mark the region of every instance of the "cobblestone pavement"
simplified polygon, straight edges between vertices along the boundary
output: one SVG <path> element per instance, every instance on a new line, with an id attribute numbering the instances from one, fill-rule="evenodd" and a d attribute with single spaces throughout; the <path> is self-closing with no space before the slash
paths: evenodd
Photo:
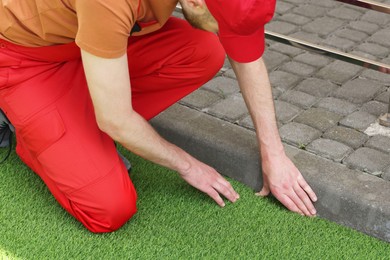
<path id="1" fill-rule="evenodd" d="M 365 130 L 372 124 L 376 123 L 380 114 L 386 113 L 390 96 L 390 75 L 353 65 L 272 41 L 267 41 L 267 49 L 263 56 L 268 68 L 274 97 L 279 131 L 287 153 L 316 192 L 318 199 L 316 207 L 319 216 L 353 228 L 386 241 L 390 242 L 390 135 L 367 135 Z M 215 78 L 155 118 L 151 122 L 164 137 L 182 147 L 194 156 L 216 168 L 220 172 L 244 183 L 258 191 L 262 184 L 255 132 L 236 79 L 228 61 L 226 61 L 223 68 Z M 268 30 L 361 56 L 390 65 L 390 15 L 380 13 L 331 0 L 278 0 L 274 20 L 266 26 Z M 379 1 L 390 5 L 390 0 Z"/>
<path id="2" fill-rule="evenodd" d="M 390 136 L 369 136 L 363 132 L 375 122 L 380 114 L 387 112 L 389 97 L 390 75 L 368 69 L 308 52 L 286 45 L 268 40 L 264 58 L 268 68 L 274 96 L 278 122 L 281 138 L 286 143 L 357 170 L 371 174 L 390 181 Z M 390 64 L 390 15 L 385 14 L 330 0 L 278 0 L 276 14 L 273 20 L 266 29 L 310 42 L 334 48 L 388 64 Z M 233 72 L 227 61 L 219 75 L 200 89 L 182 100 L 181 104 L 252 130 L 253 126 Z M 390 1 L 380 1 L 389 4 Z"/>

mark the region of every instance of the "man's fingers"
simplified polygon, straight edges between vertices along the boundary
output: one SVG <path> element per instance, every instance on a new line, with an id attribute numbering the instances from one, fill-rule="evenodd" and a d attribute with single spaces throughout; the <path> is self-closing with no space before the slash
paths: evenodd
<path id="1" fill-rule="evenodd" d="M 207 192 L 206 190 L 206 194 L 208 194 L 219 206 L 224 207 L 225 205 L 224 201 L 223 200 L 220 196 L 218 192 L 211 187 L 210 188 Z"/>
<path id="2" fill-rule="evenodd" d="M 307 215 L 313 215 L 313 217 L 316 213 L 316 211 L 313 204 L 308 195 L 301 187 L 298 183 L 293 187 L 293 188 L 297 196 L 296 198 L 297 202 L 296 203 L 299 208 Z"/>
<path id="3" fill-rule="evenodd" d="M 279 197 L 276 198 L 288 209 L 293 212 L 295 212 L 303 216 L 305 215 L 297 206 L 286 194 L 283 194 Z"/>
<path id="4" fill-rule="evenodd" d="M 311 188 L 302 176 L 299 178 L 298 179 L 298 183 L 302 188 L 309 196 L 312 201 L 315 202 L 317 201 L 317 197 L 313 190 Z"/>
<path id="5" fill-rule="evenodd" d="M 237 192 L 235 192 L 235 191 L 229 182 L 224 179 L 222 179 L 213 184 L 212 186 L 217 192 L 221 194 L 230 201 L 234 203 L 238 198 L 239 197 Z"/>

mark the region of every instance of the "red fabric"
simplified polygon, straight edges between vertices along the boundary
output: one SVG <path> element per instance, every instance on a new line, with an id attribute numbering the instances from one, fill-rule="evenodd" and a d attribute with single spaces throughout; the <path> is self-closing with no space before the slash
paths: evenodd
<path id="1" fill-rule="evenodd" d="M 227 1 L 223 0 L 206 0 L 207 7 L 213 16 L 217 21 L 219 26 L 219 38 L 229 57 L 238 62 L 247 63 L 255 60 L 261 57 L 264 51 L 265 45 L 264 28 L 265 24 L 271 20 L 275 10 L 276 0 L 231 0 Z"/>
<path id="2" fill-rule="evenodd" d="M 92 232 L 108 232 L 118 229 L 136 212 L 136 192 L 124 165 L 118 156 L 112 139 L 98 129 L 81 62 L 79 48 L 73 43 L 65 45 L 33 48 L 22 47 L 0 40 L 0 107 L 6 114 L 16 129 L 17 152 L 23 161 L 41 177 L 60 204 Z M 186 22 L 171 18 L 161 30 L 148 35 L 130 38 L 128 50 L 134 109 L 148 120 L 206 82 L 216 73 L 223 63 L 224 53 L 216 36 L 191 28 Z"/>

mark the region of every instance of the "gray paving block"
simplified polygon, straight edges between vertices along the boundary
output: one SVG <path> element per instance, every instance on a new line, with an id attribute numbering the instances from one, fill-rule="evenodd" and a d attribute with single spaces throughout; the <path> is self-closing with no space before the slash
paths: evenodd
<path id="1" fill-rule="evenodd" d="M 388 105 L 384 103 L 376 101 L 369 101 L 362 106 L 361 111 L 364 111 L 377 117 L 385 113 L 387 113 L 388 109 Z"/>
<path id="2" fill-rule="evenodd" d="M 380 178 L 368 175 L 355 170 L 351 170 L 342 165 L 302 151 L 291 158 L 316 193 L 319 199 L 315 205 L 318 212 L 319 217 L 333 220 L 340 224 L 348 226 L 384 240 L 390 241 L 390 229 L 389 225 L 390 213 L 390 182 L 384 180 Z"/>
<path id="3" fill-rule="evenodd" d="M 321 108 L 325 109 L 329 111 L 334 112 L 341 115 L 347 115 L 351 113 L 357 109 L 357 106 L 354 104 L 342 99 L 338 99 L 333 97 L 328 97 L 319 101 L 315 106 Z"/>
<path id="4" fill-rule="evenodd" d="M 295 56 L 293 60 L 297 62 L 304 63 L 312 66 L 319 67 L 323 67 L 331 62 L 331 59 L 324 57 L 324 56 L 308 52 Z"/>
<path id="5" fill-rule="evenodd" d="M 284 92 L 294 87 L 299 80 L 302 78 L 298 76 L 293 74 L 282 71 L 274 71 L 269 74 L 270 82 L 272 87 L 278 89 L 282 92 Z"/>
<path id="6" fill-rule="evenodd" d="M 389 102 L 390 95 L 390 92 L 388 91 L 384 91 L 382 92 L 375 97 L 375 101 L 376 100 L 380 102 L 387 103 Z"/>
<path id="7" fill-rule="evenodd" d="M 303 31 L 299 31 L 297 32 L 292 33 L 294 34 L 289 35 L 290 37 L 305 41 L 315 44 L 321 44 L 323 41 L 324 40 L 315 33 L 312 33 Z"/>
<path id="8" fill-rule="evenodd" d="M 336 126 L 332 128 L 331 128 L 324 133 L 323 137 L 325 138 L 334 140 L 345 144 L 353 148 L 354 149 L 356 149 L 363 145 L 369 138 L 366 134 L 359 132 L 354 129 L 341 126 Z"/>
<path id="9" fill-rule="evenodd" d="M 350 40 L 354 42 L 360 42 L 369 37 L 368 36 L 366 33 L 357 30 L 345 29 L 346 28 L 338 30 L 334 33 L 339 37 L 344 38 Z"/>
<path id="10" fill-rule="evenodd" d="M 282 34 L 289 34 L 297 30 L 298 28 L 297 26 L 283 21 L 279 21 L 275 20 L 274 21 L 267 24 L 266 25 L 266 30 Z"/>
<path id="11" fill-rule="evenodd" d="M 370 125 L 371 124 L 375 122 L 377 118 L 374 116 L 364 111 L 356 111 L 342 119 L 339 123 L 340 123 L 340 125 L 348 127 L 359 130 L 360 131 L 365 131 Z"/>
<path id="12" fill-rule="evenodd" d="M 389 49 L 380 45 L 372 43 L 365 43 L 367 42 L 363 43 L 357 47 L 357 50 L 368 53 L 374 56 L 382 57 L 386 57 L 389 53 Z"/>
<path id="13" fill-rule="evenodd" d="M 332 35 L 324 41 L 324 45 L 331 46 L 329 47 L 335 48 L 342 51 L 346 52 L 352 49 L 352 48 L 355 44 L 356 43 L 352 41 L 344 38 L 342 38 Z"/>
<path id="14" fill-rule="evenodd" d="M 357 169 L 365 172 L 372 173 L 382 172 L 390 163 L 390 156 L 387 154 L 374 149 L 363 147 L 358 149 L 345 159 L 344 162 L 347 166 L 353 169 Z"/>
<path id="15" fill-rule="evenodd" d="M 390 181 L 390 167 L 387 167 L 384 171 L 381 176 L 384 180 L 389 181 Z"/>
<path id="16" fill-rule="evenodd" d="M 199 89 L 182 99 L 180 102 L 181 103 L 191 107 L 194 107 L 198 109 L 203 109 L 211 105 L 221 99 L 221 96 L 212 92 L 201 89 Z"/>
<path id="17" fill-rule="evenodd" d="M 363 79 L 355 79 L 348 82 L 334 92 L 333 96 L 338 98 L 345 99 L 353 103 L 362 104 L 371 100 L 376 96 L 383 91 L 385 87 L 381 84 L 370 81 Z"/>
<path id="18" fill-rule="evenodd" d="M 294 90 L 298 90 L 309 94 L 313 96 L 320 97 L 326 97 L 330 93 L 336 89 L 338 88 L 338 86 L 326 80 L 315 78 L 307 78 L 300 82 Z"/>
<path id="19" fill-rule="evenodd" d="M 345 62 L 339 61 L 335 61 L 322 68 L 316 75 L 319 77 L 340 84 L 342 84 L 351 79 L 355 77 L 362 69 L 360 66 L 350 64 Z"/>
<path id="20" fill-rule="evenodd" d="M 324 132 L 328 129 L 336 125 L 340 119 L 342 119 L 343 116 L 326 110 L 321 108 L 312 108 L 307 110 L 295 118 L 294 121 L 295 122 L 307 125 Z"/>
<path id="21" fill-rule="evenodd" d="M 316 18 L 324 16 L 328 9 L 320 6 L 312 5 L 301 5 L 296 8 L 293 9 L 293 13 L 301 15 L 307 17 L 312 18 Z"/>
<path id="22" fill-rule="evenodd" d="M 229 95 L 235 93 L 239 93 L 240 89 L 236 80 L 226 77 L 221 76 L 213 79 L 205 84 L 202 88 L 213 92 L 219 95 L 224 98 L 225 96 L 225 98 Z"/>
<path id="23" fill-rule="evenodd" d="M 322 0 L 320 1 L 313 1 L 309 3 L 315 5 L 316 5 L 329 8 L 334 8 L 340 6 L 340 3 L 337 2 L 332 0 Z"/>
<path id="24" fill-rule="evenodd" d="M 353 21 L 348 24 L 348 27 L 352 29 L 364 32 L 371 35 L 372 34 L 380 29 L 380 28 L 377 24 L 359 20 L 357 21 Z"/>
<path id="25" fill-rule="evenodd" d="M 373 34 L 368 40 L 370 42 L 378 44 L 386 47 L 390 47 L 390 29 L 383 29 Z"/>
<path id="26" fill-rule="evenodd" d="M 303 77 L 307 77 L 314 73 L 316 70 L 316 68 L 312 66 L 294 61 L 283 64 L 280 68 L 280 70 L 281 70 L 295 74 Z"/>
<path id="27" fill-rule="evenodd" d="M 327 13 L 327 15 L 344 20 L 355 20 L 361 16 L 362 14 L 362 13 L 352 9 L 345 6 L 341 6 L 333 9 Z"/>
<path id="28" fill-rule="evenodd" d="M 250 115 L 247 116 L 243 118 L 243 119 L 239 121 L 239 125 L 244 126 L 242 127 L 248 128 L 252 130 L 255 130 L 255 128 L 252 120 Z"/>
<path id="29" fill-rule="evenodd" d="M 270 71 L 278 67 L 282 64 L 290 59 L 288 56 L 274 51 L 268 50 L 264 53 L 263 58 L 265 63 L 268 70 L 269 71 Z"/>
<path id="30" fill-rule="evenodd" d="M 278 100 L 275 101 L 275 106 L 276 116 L 277 120 L 283 123 L 283 124 L 288 122 L 294 119 L 302 110 L 299 108 L 289 103 Z"/>
<path id="31" fill-rule="evenodd" d="M 321 132 L 309 126 L 303 124 L 295 123 L 297 122 L 293 122 L 282 126 L 279 130 L 282 140 L 287 143 L 290 144 L 300 147 L 301 146 L 305 146 L 321 136 Z"/>
<path id="32" fill-rule="evenodd" d="M 339 28 L 344 24 L 344 21 L 340 20 L 340 19 L 328 17 L 317 16 L 315 17 L 320 17 L 302 27 L 302 29 L 308 32 L 320 34 L 318 35 L 322 36 L 326 36 L 330 34 Z"/>
<path id="33" fill-rule="evenodd" d="M 219 118 L 225 119 L 229 121 L 234 122 L 248 113 L 247 107 L 241 94 L 234 94 L 224 99 L 207 109 L 207 112 Z"/>
<path id="34" fill-rule="evenodd" d="M 353 149 L 346 145 L 342 143 L 333 140 L 320 138 L 320 139 L 315 140 L 306 147 L 306 150 L 314 153 L 317 154 L 322 157 L 330 159 L 335 161 L 340 162 L 349 154 L 353 151 Z"/>
<path id="35" fill-rule="evenodd" d="M 304 52 L 304 51 L 298 48 L 290 46 L 285 44 L 279 43 L 274 43 L 276 44 L 272 44 L 269 48 L 271 50 L 277 51 L 281 53 L 285 54 L 291 57 L 293 57 Z"/>
<path id="36" fill-rule="evenodd" d="M 371 10 L 369 11 L 367 11 L 361 18 L 361 20 L 373 23 L 380 25 L 385 25 L 389 23 L 390 22 L 390 18 L 387 14 Z"/>
<path id="37" fill-rule="evenodd" d="M 365 144 L 366 147 L 372 148 L 389 154 L 390 152 L 390 137 L 386 136 L 378 135 L 374 136 L 372 136 Z"/>
<path id="38" fill-rule="evenodd" d="M 283 14 L 287 12 L 293 8 L 295 7 L 295 5 L 282 1 L 277 1 L 276 4 L 276 8 L 275 12 L 278 14 Z"/>
<path id="39" fill-rule="evenodd" d="M 390 74 L 386 74 L 386 73 L 366 69 L 368 70 L 364 70 L 360 77 L 368 79 L 371 81 L 373 81 L 373 80 L 381 83 L 386 86 L 390 86 Z M 388 101 L 389 100 L 385 101 L 388 102 Z"/>
<path id="40" fill-rule="evenodd" d="M 236 79 L 236 76 L 233 70 L 234 69 L 228 69 L 227 71 L 223 73 L 223 76 L 228 78 L 235 79 Z"/>
<path id="41" fill-rule="evenodd" d="M 280 16 L 278 19 L 292 24 L 299 25 L 303 25 L 311 21 L 311 19 L 304 16 L 292 13 L 287 13 L 285 14 Z"/>
<path id="42" fill-rule="evenodd" d="M 311 107 L 317 100 L 317 98 L 313 96 L 306 93 L 299 91 L 291 90 L 286 92 L 279 97 L 279 100 L 285 101 L 300 107 L 304 109 L 307 109 Z"/>

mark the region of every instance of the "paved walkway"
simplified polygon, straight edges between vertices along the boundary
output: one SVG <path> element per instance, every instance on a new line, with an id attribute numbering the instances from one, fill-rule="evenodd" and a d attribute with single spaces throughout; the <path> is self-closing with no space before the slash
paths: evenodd
<path id="1" fill-rule="evenodd" d="M 366 69 L 268 40 L 264 58 L 268 68 L 274 96 L 280 134 L 289 155 L 317 192 L 320 201 L 316 205 L 320 216 L 354 228 L 390 242 L 390 137 L 378 135 L 370 136 L 365 133 L 366 129 L 375 122 L 380 114 L 387 112 L 389 97 L 390 75 Z M 219 75 L 200 89 L 184 99 L 156 118 L 152 122 L 162 135 L 181 146 L 203 160 L 213 165 L 222 173 L 237 179 L 258 190 L 261 186 L 260 169 L 253 126 L 233 72 L 227 61 Z M 330 0 L 279 0 L 274 20 L 267 26 L 267 30 L 283 34 L 390 64 L 390 15 L 383 14 Z M 378 2 L 390 4 L 390 0 Z"/>

